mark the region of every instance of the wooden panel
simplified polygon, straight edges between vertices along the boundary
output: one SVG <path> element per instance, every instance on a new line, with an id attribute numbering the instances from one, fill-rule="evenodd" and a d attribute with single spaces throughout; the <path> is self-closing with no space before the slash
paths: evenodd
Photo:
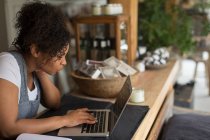
<path id="1" fill-rule="evenodd" d="M 174 91 L 172 90 L 171 89 L 168 93 L 166 98 L 162 106 L 160 111 L 159 112 L 157 117 L 147 138 L 147 140 L 157 140 L 159 135 L 161 131 L 161 129 L 165 121 L 166 121 L 172 116 L 173 112 L 172 109 L 173 111 L 174 95 Z"/>
<path id="2" fill-rule="evenodd" d="M 207 76 L 208 82 L 209 87 L 208 85 L 209 91 L 209 96 L 210 94 L 210 51 L 208 51 L 209 57 L 205 66 L 206 66 L 206 70 L 207 72 L 206 71 L 208 78 Z"/>

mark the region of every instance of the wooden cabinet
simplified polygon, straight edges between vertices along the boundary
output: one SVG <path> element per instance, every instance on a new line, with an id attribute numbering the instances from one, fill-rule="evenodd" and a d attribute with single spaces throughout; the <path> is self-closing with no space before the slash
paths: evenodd
<path id="1" fill-rule="evenodd" d="M 130 36 L 129 16 L 121 15 L 111 15 L 107 16 L 108 15 L 104 16 L 91 16 L 81 17 L 77 17 L 73 19 L 75 28 L 76 46 L 77 56 L 77 60 L 79 61 L 81 60 L 81 56 L 80 39 L 80 35 L 81 37 L 80 30 L 80 25 L 83 24 L 95 25 L 98 24 L 112 24 L 114 25 L 115 43 L 115 48 L 116 56 L 118 59 L 122 59 L 121 52 L 121 32 L 120 25 L 121 23 L 125 23 L 126 25 L 127 34 L 126 37 L 128 48 L 127 54 L 127 58 L 128 64 L 130 64 L 132 63 L 131 56 L 131 51 L 130 40 L 129 36 Z"/>
<path id="2" fill-rule="evenodd" d="M 144 89 L 145 95 L 145 102 L 134 104 L 135 105 L 149 106 L 149 110 L 139 126 L 136 131 L 132 138 L 132 140 L 144 140 L 146 139 L 153 140 L 157 139 L 158 136 L 161 128 L 164 122 L 167 118 L 171 116 L 171 114 L 173 103 L 173 85 L 176 80 L 176 78 L 179 68 L 179 61 L 175 60 L 170 60 L 166 68 L 159 70 L 148 70 L 142 73 L 138 73 L 138 75 L 136 75 L 136 78 L 132 80 L 132 86 L 135 87 L 139 88 Z"/>

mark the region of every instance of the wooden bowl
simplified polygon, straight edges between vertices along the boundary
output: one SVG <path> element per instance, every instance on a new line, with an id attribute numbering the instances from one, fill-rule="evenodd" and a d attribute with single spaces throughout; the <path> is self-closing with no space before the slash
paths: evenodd
<path id="1" fill-rule="evenodd" d="M 71 74 L 70 74 L 78 86 L 80 90 L 81 91 L 85 94 L 89 96 L 104 98 L 112 98 L 117 96 L 123 86 L 124 83 L 126 79 L 126 77 L 121 77 L 106 79 L 99 78 L 97 79 L 93 79 L 86 77 L 80 75 L 75 72 L 71 72 Z"/>
<path id="2" fill-rule="evenodd" d="M 162 69 L 166 67 L 168 65 L 166 64 L 163 64 L 159 65 L 146 65 L 146 69 L 155 70 Z"/>

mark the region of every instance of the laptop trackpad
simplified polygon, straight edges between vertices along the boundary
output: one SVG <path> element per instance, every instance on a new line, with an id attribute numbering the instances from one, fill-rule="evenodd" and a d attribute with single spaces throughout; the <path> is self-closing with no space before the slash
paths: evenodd
<path id="1" fill-rule="evenodd" d="M 81 133 L 81 127 L 82 127 L 80 124 L 79 126 L 68 128 L 70 127 L 64 127 L 59 130 L 58 135 L 59 136 L 79 136 Z"/>

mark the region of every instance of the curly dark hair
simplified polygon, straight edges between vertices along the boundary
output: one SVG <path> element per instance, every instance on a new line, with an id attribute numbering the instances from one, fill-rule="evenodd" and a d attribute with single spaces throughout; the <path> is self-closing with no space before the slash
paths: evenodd
<path id="1" fill-rule="evenodd" d="M 40 52 L 48 53 L 51 58 L 54 57 L 59 57 L 59 58 L 63 56 L 66 49 L 66 47 L 70 42 L 70 33 L 67 27 L 66 22 L 67 24 L 67 19 L 63 14 L 60 9 L 57 8 L 51 5 L 46 3 L 36 2 L 31 2 L 33 3 L 28 3 L 24 4 L 20 11 L 17 14 L 17 21 L 15 25 L 16 28 L 18 33 L 17 38 L 13 41 L 13 46 L 23 53 L 27 54 L 30 49 L 30 45 L 32 44 L 36 44 Z"/>

